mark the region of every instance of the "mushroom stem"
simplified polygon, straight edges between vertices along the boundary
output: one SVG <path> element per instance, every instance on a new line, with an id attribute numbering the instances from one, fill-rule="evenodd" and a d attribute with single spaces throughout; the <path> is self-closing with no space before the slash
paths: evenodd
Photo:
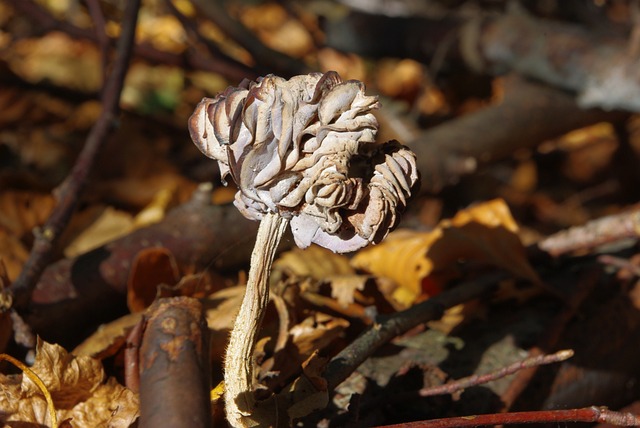
<path id="1" fill-rule="evenodd" d="M 249 274 L 245 294 L 231 334 L 229 345 L 226 352 L 224 377 L 225 385 L 225 407 L 229 424 L 234 427 L 244 427 L 255 406 L 253 369 L 254 365 L 253 355 L 257 336 L 269 299 L 269 286 L 268 282 L 272 264 L 276 250 L 289 221 L 274 213 L 268 213 L 263 216 L 259 227 L 255 245 L 252 253 Z"/>

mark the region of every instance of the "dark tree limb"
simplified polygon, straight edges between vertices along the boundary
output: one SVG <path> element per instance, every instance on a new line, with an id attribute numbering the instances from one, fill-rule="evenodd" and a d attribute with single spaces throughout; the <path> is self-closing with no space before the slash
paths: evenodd
<path id="1" fill-rule="evenodd" d="M 102 59 L 103 81 L 106 81 L 108 74 L 108 69 L 110 50 L 110 40 L 106 32 L 106 21 L 99 2 L 98 0 L 86 0 L 87 7 L 93 23 L 97 40 L 101 53 Z"/>
<path id="2" fill-rule="evenodd" d="M 586 110 L 579 107 L 571 95 L 543 84 L 527 81 L 512 75 L 505 83 L 505 97 L 501 102 L 427 130 L 416 139 L 408 144 L 417 156 L 418 167 L 422 176 L 422 190 L 436 192 L 445 186 L 456 182 L 463 176 L 473 173 L 481 165 L 509 157 L 518 149 L 533 148 L 545 140 L 559 136 L 572 130 L 602 121 L 620 122 L 626 118 L 625 113 L 605 112 L 596 109 Z"/>
<path id="3" fill-rule="evenodd" d="M 35 287 L 40 276 L 48 264 L 60 236 L 66 227 L 70 218 L 76 207 L 98 153 L 113 129 L 120 110 L 119 102 L 132 51 L 140 3 L 140 0 L 132 0 L 127 3 L 123 20 L 122 31 L 118 44 L 116 55 L 111 72 L 104 85 L 102 105 L 102 113 L 88 135 L 85 145 L 69 175 L 57 190 L 58 205 L 42 229 L 36 232 L 36 238 L 29 257 L 19 276 L 9 290 L 13 295 L 16 308 L 24 308 L 28 305 L 32 292 Z"/>
<path id="4" fill-rule="evenodd" d="M 140 380 L 140 427 L 176 427 L 210 428 L 211 424 L 211 409 L 209 395 L 211 377 L 209 363 L 208 329 L 201 304 L 197 299 L 186 297 L 160 298 L 148 310 L 145 316 L 146 321 L 139 354 Z"/>

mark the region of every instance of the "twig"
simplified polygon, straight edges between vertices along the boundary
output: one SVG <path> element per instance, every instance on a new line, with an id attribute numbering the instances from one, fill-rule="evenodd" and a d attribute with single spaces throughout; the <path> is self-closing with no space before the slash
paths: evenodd
<path id="1" fill-rule="evenodd" d="M 481 375 L 475 375 L 456 380 L 440 386 L 424 388 L 419 391 L 419 395 L 423 397 L 447 394 L 452 394 L 470 387 L 490 382 L 515 373 L 523 369 L 560 362 L 571 358 L 574 354 L 573 350 L 562 350 L 553 354 L 547 355 L 541 355 L 530 357 L 507 366 L 493 372 Z"/>
<path id="2" fill-rule="evenodd" d="M 605 422 L 617 426 L 640 426 L 640 417 L 634 414 L 611 411 L 606 408 L 593 406 L 588 408 L 564 410 L 554 410 L 490 414 L 448 418 L 425 421 L 405 423 L 384 426 L 378 428 L 442 428 L 473 427 L 495 425 L 540 423 L 597 422 Z"/>
<path id="3" fill-rule="evenodd" d="M 618 257 L 608 254 L 605 254 L 598 256 L 597 260 L 604 265 L 612 266 L 618 269 L 628 271 L 632 275 L 636 277 L 640 277 L 640 266 L 628 259 Z"/>
<path id="4" fill-rule="evenodd" d="M 210 381 L 208 330 L 202 307 L 198 300 L 190 297 L 161 298 L 150 307 L 145 315 L 146 321 L 140 351 L 140 419 L 139 424 L 140 428 L 159 427 L 177 428 L 182 427 L 207 428 L 211 427 L 211 411 L 209 399 Z"/>
<path id="5" fill-rule="evenodd" d="M 105 18 L 98 0 L 85 0 L 94 25 L 96 37 L 101 51 L 102 60 L 103 80 L 106 81 L 108 73 L 109 56 L 110 48 L 110 40 L 106 32 L 106 23 Z"/>
<path id="6" fill-rule="evenodd" d="M 507 276 L 501 273 L 481 278 L 472 282 L 459 285 L 436 296 L 403 311 L 398 312 L 375 323 L 372 327 L 334 357 L 327 366 L 324 376 L 328 384 L 328 390 L 333 390 L 353 372 L 361 364 L 381 346 L 394 338 L 423 323 L 440 318 L 446 309 L 478 297 L 492 289 L 498 281 Z"/>
<path id="7" fill-rule="evenodd" d="M 119 101 L 133 46 L 138 14 L 141 0 L 132 0 L 127 3 L 124 15 L 121 35 L 118 43 L 116 55 L 111 73 L 104 85 L 102 113 L 88 135 L 85 145 L 69 175 L 59 188 L 57 194 L 58 204 L 42 229 L 36 232 L 36 238 L 29 257 L 19 276 L 9 290 L 14 296 L 14 303 L 18 309 L 26 307 L 30 299 L 31 294 L 40 276 L 52 257 L 52 253 L 75 208 L 98 153 L 115 125 L 119 111 Z"/>
<path id="8" fill-rule="evenodd" d="M 640 235 L 640 207 L 635 206 L 632 210 L 619 214 L 603 217 L 589 222 L 583 225 L 574 227 L 561 231 L 546 238 L 538 243 L 538 247 L 555 257 L 571 252 L 579 250 L 586 251 L 605 244 L 614 242 L 628 238 L 638 238 Z"/>

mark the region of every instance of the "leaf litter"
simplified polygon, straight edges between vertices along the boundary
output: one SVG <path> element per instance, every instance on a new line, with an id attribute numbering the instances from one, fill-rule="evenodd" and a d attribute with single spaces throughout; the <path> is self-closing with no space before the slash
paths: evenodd
<path id="1" fill-rule="evenodd" d="M 622 203 L 612 198 L 612 187 L 598 187 L 602 176 L 612 176 L 619 144 L 609 124 L 600 124 L 573 133 L 501 164 L 455 187 L 456 192 L 420 197 L 410 204 L 404 229 L 394 231 L 384 242 L 346 257 L 317 247 L 281 252 L 274 264 L 271 286 L 275 296 L 270 303 L 256 361 L 264 396 L 290 389 L 301 394 L 288 404 L 289 416 L 305 418 L 314 411 L 343 422 L 359 404 L 372 411 L 374 423 L 393 422 L 389 414 L 407 412 L 412 419 L 433 417 L 436 410 L 422 411 L 415 407 L 442 407 L 453 413 L 478 412 L 480 403 L 493 400 L 505 391 L 505 383 L 467 391 L 454 403 L 410 401 L 383 406 L 384 397 L 446 383 L 449 379 L 510 364 L 544 334 L 545 323 L 560 304 L 545 302 L 544 292 L 525 293 L 548 278 L 522 241 L 529 230 L 538 235 L 619 210 Z M 56 202 L 55 189 L 71 168 L 84 134 L 99 113 L 99 103 L 85 98 L 101 88 L 100 54 L 93 44 L 57 33 L 15 40 L 0 55 L 1 61 L 34 88 L 0 88 L 1 119 L 0 156 L 0 258 L 6 266 L 5 287 L 20 273 L 32 242 L 32 231 L 44 223 Z M 236 82 L 216 75 L 139 63 L 129 78 L 123 127 L 101 159 L 79 211 L 73 217 L 56 260 L 80 256 L 112 240 L 161 221 L 167 212 L 187 201 L 200 181 L 217 181 L 217 171 L 187 143 L 186 118 L 199 99 Z M 88 336 L 79 336 L 65 345 L 74 353 L 40 339 L 32 369 L 50 392 L 59 420 L 76 427 L 132 426 L 138 415 L 138 396 L 125 387 L 121 373 L 127 337 L 146 309 L 158 296 L 193 295 L 202 299 L 211 335 L 212 383 L 217 385 L 226 341 L 243 293 L 245 264 L 218 272 L 208 267 L 190 265 L 163 247 L 152 246 L 130 255 L 131 269 L 126 278 L 130 314 L 117 313 Z M 403 106 L 426 114 L 434 121 L 487 106 L 492 100 L 473 94 L 459 99 L 424 75 L 421 65 L 413 60 L 385 60 L 372 67 L 371 59 L 314 45 L 315 27 L 300 23 L 305 18 L 272 3 L 260 6 L 245 5 L 233 12 L 268 45 L 297 57 L 316 58 L 325 70 L 337 69 L 344 77 L 362 79 Z M 496 268 L 510 272 L 515 279 L 502 280 L 500 300 L 477 299 L 448 310 L 443 318 L 402 335 L 370 358 L 332 395 L 321 382 L 326 361 L 380 319 L 446 291 L 455 284 Z M 47 403 L 40 389 L 23 374 L 1 376 L 3 422 L 46 423 Z M 175 19 L 159 9 L 141 23 L 141 37 L 163 51 L 185 52 L 187 38 Z M 628 293 L 637 308 L 637 277 L 630 262 L 619 268 L 628 274 L 607 285 Z M 609 313 L 625 317 L 619 324 L 634 324 L 635 316 L 615 301 L 603 305 Z M 42 81 L 75 91 L 74 97 L 59 96 L 37 88 Z M 423 221 L 418 213 L 437 199 L 437 221 Z M 227 203 L 235 191 L 216 187 L 213 199 L 217 204 Z M 623 349 L 624 339 L 603 337 L 599 348 Z M 10 337 L 9 316 L 3 313 L 2 337 Z M 203 32 L 223 41 L 220 31 L 203 25 Z M 574 276 L 563 273 L 552 282 L 575 282 Z M 117 34 L 120 26 L 110 19 L 106 32 Z M 248 57 L 246 51 L 225 47 L 240 59 Z M 190 2 L 174 2 L 190 16 Z M 597 295 L 608 303 L 613 290 Z M 524 321 L 512 313 L 514 309 L 529 317 Z M 590 331 L 598 331 L 599 323 L 591 322 Z M 572 331 L 581 330 L 577 320 Z"/>

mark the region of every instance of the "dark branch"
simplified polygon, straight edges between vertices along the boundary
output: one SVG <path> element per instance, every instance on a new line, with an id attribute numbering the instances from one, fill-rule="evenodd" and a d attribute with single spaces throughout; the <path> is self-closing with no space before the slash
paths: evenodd
<path id="1" fill-rule="evenodd" d="M 19 276 L 9 289 L 15 298 L 14 303 L 18 309 L 25 308 L 29 302 L 31 294 L 40 276 L 51 259 L 52 253 L 59 239 L 76 207 L 98 153 L 114 127 L 120 110 L 119 105 L 120 98 L 132 51 L 140 3 L 140 0 L 131 0 L 126 6 L 121 33 L 111 73 L 105 83 L 104 87 L 102 105 L 103 109 L 100 116 L 88 135 L 85 145 L 69 175 L 57 190 L 58 205 L 42 229 L 36 232 L 36 238 L 29 257 Z"/>

